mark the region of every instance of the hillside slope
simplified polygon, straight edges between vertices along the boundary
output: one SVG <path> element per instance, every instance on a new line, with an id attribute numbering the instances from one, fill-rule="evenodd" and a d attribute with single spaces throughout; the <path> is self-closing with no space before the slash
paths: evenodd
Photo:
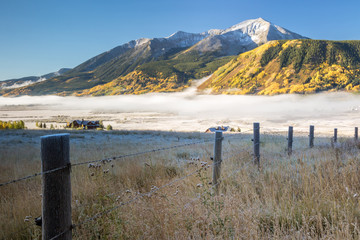
<path id="1" fill-rule="evenodd" d="M 360 41 L 328 41 L 303 39 L 301 40 L 277 41 L 272 41 L 251 51 L 241 54 L 237 57 L 214 72 L 213 76 L 197 88 L 201 91 L 206 89 L 215 94 L 249 94 L 270 95 L 288 93 L 313 93 L 321 91 L 333 90 L 359 91 L 360 79 Z"/>

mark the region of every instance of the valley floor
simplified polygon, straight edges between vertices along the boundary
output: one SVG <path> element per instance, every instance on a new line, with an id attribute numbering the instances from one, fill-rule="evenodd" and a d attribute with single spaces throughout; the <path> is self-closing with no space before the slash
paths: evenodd
<path id="1" fill-rule="evenodd" d="M 331 135 L 334 128 L 338 128 L 339 135 L 352 136 L 354 132 L 354 127 L 359 126 L 360 108 L 360 96 L 348 93 L 325 93 L 313 95 L 248 96 L 208 95 L 198 95 L 192 90 L 180 93 L 136 95 L 138 96 L 85 97 L 66 97 L 48 96 L 34 97 L 0 98 L 0 120 L 5 121 L 23 120 L 28 129 L 36 129 L 35 122 L 46 122 L 48 129 L 51 124 L 57 129 L 62 129 L 68 121 L 76 119 L 95 120 L 103 120 L 105 126 L 111 124 L 115 130 L 137 130 L 184 131 L 189 132 L 194 131 L 203 132 L 210 127 L 220 125 L 228 126 L 245 131 L 251 129 L 253 122 L 260 122 L 263 131 L 278 131 L 285 132 L 290 125 L 294 126 L 294 131 L 304 133 L 308 132 L 309 125 L 315 125 L 315 133 L 325 135 Z"/>

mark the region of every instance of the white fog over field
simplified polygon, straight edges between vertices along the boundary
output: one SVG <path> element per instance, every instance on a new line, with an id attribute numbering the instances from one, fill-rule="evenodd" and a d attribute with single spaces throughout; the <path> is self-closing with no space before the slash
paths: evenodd
<path id="1" fill-rule="evenodd" d="M 198 95 L 191 89 L 185 92 L 157 94 L 111 96 L 97 97 L 70 97 L 48 96 L 33 97 L 27 96 L 10 98 L 0 97 L 0 120 L 24 120 L 29 129 L 35 128 L 35 121 L 41 121 L 56 124 L 58 128 L 62 127 L 68 119 L 82 119 L 103 120 L 105 124 L 111 124 L 115 129 L 124 130 L 204 131 L 209 127 L 219 125 L 228 125 L 235 128 L 239 127 L 244 130 L 251 128 L 253 122 L 260 122 L 263 131 L 286 131 L 289 125 L 293 125 L 295 131 L 307 132 L 309 124 L 315 125 L 316 131 L 325 134 L 331 134 L 334 127 L 338 128 L 339 134 L 353 135 L 354 126 L 360 126 L 360 95 L 345 93 L 325 93 L 310 95 L 247 96 L 221 95 Z"/>

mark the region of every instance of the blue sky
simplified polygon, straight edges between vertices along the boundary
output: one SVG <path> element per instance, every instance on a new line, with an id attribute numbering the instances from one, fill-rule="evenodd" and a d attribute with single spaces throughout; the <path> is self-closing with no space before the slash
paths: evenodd
<path id="1" fill-rule="evenodd" d="M 305 0 L 301 1 L 237 0 L 176 0 L 142 0 L 70 0 L 0 0 L 0 80 L 35 75 L 40 75 L 55 71 L 63 67 L 73 67 L 94 56 L 131 40 L 141 38 L 165 37 L 179 30 L 190 32 L 202 32 L 213 28 L 224 29 L 245 20 L 261 17 L 273 23 L 305 36 L 315 39 L 344 40 L 360 40 L 360 16 L 358 12 L 360 8 L 360 0 L 336 1 Z"/>

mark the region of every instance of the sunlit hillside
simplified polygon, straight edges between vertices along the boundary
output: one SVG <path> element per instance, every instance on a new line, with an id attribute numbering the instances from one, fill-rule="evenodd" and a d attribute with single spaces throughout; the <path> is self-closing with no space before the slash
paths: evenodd
<path id="1" fill-rule="evenodd" d="M 211 89 L 211 93 L 236 94 L 250 94 L 269 95 L 291 93 L 314 93 L 328 90 L 333 91 L 342 90 L 356 92 L 359 90 L 360 78 L 360 41 L 343 41 L 339 42 L 333 41 L 309 40 L 292 40 L 288 41 L 273 41 L 246 53 L 241 54 L 236 58 L 217 70 L 210 79 L 199 87 L 200 90 L 207 89 Z"/>

